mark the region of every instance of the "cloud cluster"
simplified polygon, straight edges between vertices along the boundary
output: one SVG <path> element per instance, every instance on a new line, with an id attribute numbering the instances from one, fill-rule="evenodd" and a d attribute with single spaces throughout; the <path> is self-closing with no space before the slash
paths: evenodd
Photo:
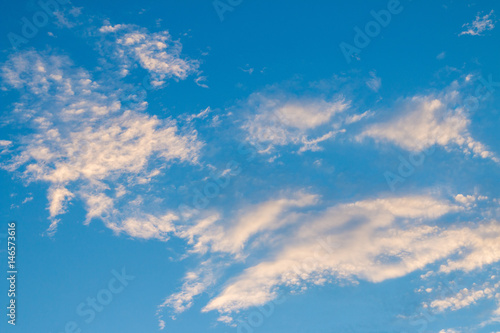
<path id="1" fill-rule="evenodd" d="M 481 35 L 483 32 L 493 30 L 495 26 L 495 21 L 492 17 L 494 13 L 493 9 L 491 12 L 483 16 L 479 12 L 476 16 L 475 20 L 471 23 L 467 23 L 462 26 L 467 30 L 462 31 L 459 35 L 469 35 L 474 36 Z"/>
<path id="2" fill-rule="evenodd" d="M 465 288 L 461 290 L 456 294 L 446 298 L 432 301 L 429 306 L 436 309 L 437 311 L 442 312 L 449 309 L 452 310 L 458 310 L 476 303 L 477 301 L 485 298 L 490 299 L 496 298 L 500 298 L 500 293 L 497 292 L 500 287 L 500 282 L 492 284 L 487 282 L 479 288 L 469 289 Z"/>
<path id="3" fill-rule="evenodd" d="M 89 73 L 80 68 L 76 68 L 67 57 L 27 51 L 12 56 L 0 69 L 5 86 L 23 91 L 22 100 L 16 104 L 13 117 L 19 118 L 29 126 L 32 133 L 21 138 L 18 155 L 4 166 L 10 170 L 19 170 L 28 181 L 43 181 L 49 184 L 49 210 L 52 223 L 49 231 L 54 231 L 58 221 L 56 217 L 64 212 L 66 203 L 77 195 L 85 202 L 88 208 L 87 220 L 101 216 L 105 211 L 109 216 L 116 211 L 111 196 L 105 192 L 115 192 L 115 199 L 120 197 L 118 188 L 159 175 L 159 169 L 151 169 L 153 161 L 162 161 L 166 165 L 176 162 L 196 163 L 201 145 L 195 132 L 181 133 L 174 120 L 162 120 L 141 112 L 148 106 L 145 101 L 140 102 L 133 108 L 123 107 L 121 101 L 127 97 L 126 88 L 117 84 L 112 86 L 94 81 Z M 142 224 L 148 231 L 139 231 L 135 225 L 139 221 L 128 221 L 124 226 L 114 226 L 137 236 L 142 237 L 155 234 L 151 229 L 157 228 L 159 233 L 165 230 L 149 218 Z"/>
<path id="4" fill-rule="evenodd" d="M 138 65 L 150 73 L 151 79 L 151 85 L 154 87 L 161 87 L 169 78 L 184 79 L 190 74 L 196 71 L 198 67 L 198 61 L 186 59 L 181 56 L 182 46 L 180 42 L 173 40 L 170 34 L 166 31 L 151 33 L 146 29 L 133 25 L 126 24 L 108 25 L 110 24 L 101 27 L 99 31 L 105 39 L 102 42 L 101 47 L 111 54 L 120 66 L 122 75 L 127 75 L 131 69 Z"/>
<path id="5" fill-rule="evenodd" d="M 242 127 L 247 134 L 247 140 L 262 147 L 260 153 L 266 153 L 271 151 L 277 146 L 295 145 L 300 146 L 299 152 L 321 150 L 319 143 L 333 137 L 337 134 L 344 131 L 341 127 L 345 122 L 346 115 L 345 111 L 349 108 L 350 102 L 340 95 L 327 100 L 322 98 L 301 99 L 283 94 L 254 93 L 247 100 L 245 108 L 250 115 Z"/>
<path id="6" fill-rule="evenodd" d="M 61 215 L 67 211 L 70 203 L 79 200 L 86 206 L 86 223 L 101 218 L 109 229 L 137 238 L 166 240 L 175 236 L 186 241 L 186 255 L 195 254 L 202 262 L 186 274 L 181 289 L 166 298 L 158 310 L 168 307 L 179 313 L 189 309 L 199 294 L 216 291 L 202 311 L 218 311 L 222 322 L 230 323 L 237 312 L 275 300 L 281 290 L 303 291 L 312 286 L 339 281 L 353 283 L 362 280 L 376 283 L 403 276 L 437 263 L 437 274 L 448 274 L 454 271 L 471 272 L 500 261 L 500 223 L 493 218 L 487 221 L 443 227 L 439 222 L 449 214 L 477 208 L 478 201 L 489 201 L 485 196 L 459 194 L 448 200 L 430 195 L 410 195 L 389 197 L 368 195 L 365 199 L 346 203 L 325 202 L 311 190 L 285 191 L 253 204 L 238 208 L 230 213 L 217 210 L 203 211 L 185 220 L 180 218 L 181 212 L 162 207 L 162 213 L 145 211 L 141 188 L 163 174 L 173 163 L 198 165 L 203 145 L 195 130 L 183 128 L 173 119 L 160 119 L 145 113 L 147 102 L 129 92 L 129 87 L 117 81 L 96 80 L 89 72 L 74 65 L 67 57 L 29 51 L 12 55 L 0 69 L 5 89 L 17 89 L 21 94 L 21 100 L 14 105 L 13 117 L 28 127 L 28 132 L 16 141 L 0 140 L 1 149 L 17 152 L 16 156 L 1 165 L 7 169 L 19 173 L 28 181 L 39 181 L 48 184 L 48 209 L 51 222 L 49 233 L 55 232 Z M 266 91 L 253 93 L 244 103 L 244 119 L 240 127 L 245 133 L 245 140 L 257 146 L 260 153 L 268 153 L 289 146 L 298 153 L 323 150 L 321 143 L 349 130 L 349 126 L 366 118 L 371 112 L 354 112 L 353 100 L 340 93 L 302 97 L 287 93 Z M 442 92 L 421 94 L 399 100 L 395 105 L 397 116 L 364 125 L 361 131 L 347 133 L 359 142 L 366 138 L 392 143 L 410 151 L 421 151 L 435 145 L 499 162 L 495 154 L 470 134 L 470 117 L 466 109 L 460 84 L 455 83 Z M 148 72 L 154 87 L 163 87 L 168 79 L 181 80 L 198 71 L 198 62 L 182 56 L 182 45 L 165 31 L 153 33 L 136 25 L 106 23 L 98 29 L 91 30 L 99 37 L 99 50 L 112 60 L 109 64 L 124 77 L 138 67 Z M 458 295 L 431 302 L 429 306 L 440 311 L 461 309 L 485 298 L 498 297 L 498 283 L 475 289 L 463 289 Z M 462 34 L 477 35 L 494 28 L 492 12 L 470 23 Z M 381 89 L 382 81 L 373 70 L 362 85 L 376 93 Z M 206 119 L 213 110 L 208 107 L 198 114 L 180 117 L 189 124 Z M 234 264 L 246 267 L 221 285 L 227 267 Z M 59 24 L 72 27 L 67 15 L 59 14 Z M 205 88 L 203 75 L 194 81 Z M 134 104 L 122 103 L 134 99 Z M 166 327 L 162 319 L 159 327 Z"/>

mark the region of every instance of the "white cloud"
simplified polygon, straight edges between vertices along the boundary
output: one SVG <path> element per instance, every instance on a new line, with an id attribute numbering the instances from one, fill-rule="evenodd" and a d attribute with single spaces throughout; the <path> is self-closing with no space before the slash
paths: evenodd
<path id="1" fill-rule="evenodd" d="M 63 213 L 65 209 L 65 203 L 70 199 L 74 197 L 74 195 L 64 187 L 52 187 L 49 192 L 48 196 L 50 201 L 49 212 L 50 210 L 50 217 L 54 217 Z"/>
<path id="2" fill-rule="evenodd" d="M 174 41 L 167 31 L 152 33 L 143 28 L 133 25 L 120 24 L 114 25 L 105 24 L 98 30 L 106 38 L 101 46 L 109 52 L 121 65 L 121 72 L 127 74 L 137 63 L 151 74 L 151 85 L 154 87 L 162 86 L 168 78 L 184 79 L 198 68 L 198 61 L 190 60 L 181 57 L 182 45 L 179 41 Z M 203 80 L 200 76 L 198 81 Z"/>
<path id="3" fill-rule="evenodd" d="M 423 196 L 360 201 L 355 203 L 333 206 L 320 215 L 305 217 L 301 227 L 281 245 L 274 256 L 246 270 L 232 281 L 221 293 L 207 304 L 203 311 L 217 310 L 223 313 L 229 313 L 268 302 L 275 298 L 279 287 L 307 286 L 309 284 L 323 284 L 334 279 L 348 279 L 359 278 L 374 282 L 402 276 L 452 254 L 461 244 L 450 237 L 446 231 L 428 225 L 413 224 L 421 219 L 434 219 L 459 208 L 444 202 Z M 403 226 L 396 225 L 400 219 L 414 221 Z"/>
<path id="4" fill-rule="evenodd" d="M 376 73 L 373 71 L 371 71 L 370 74 L 370 78 L 366 81 L 366 85 L 372 90 L 377 93 L 380 88 L 382 83 L 381 81 L 381 78 L 377 77 Z"/>
<path id="5" fill-rule="evenodd" d="M 73 28 L 78 25 L 82 25 L 82 21 L 78 18 L 82 12 L 82 7 L 65 7 L 60 10 L 53 12 L 56 19 L 55 24 L 60 27 Z"/>
<path id="6" fill-rule="evenodd" d="M 349 108 L 350 102 L 341 96 L 337 96 L 330 100 L 318 98 L 312 99 L 299 99 L 282 94 L 270 95 L 262 93 L 254 93 L 249 98 L 245 106 L 246 111 L 250 114 L 242 127 L 247 133 L 247 140 L 258 145 L 268 145 L 260 152 L 269 152 L 276 146 L 283 146 L 291 144 L 301 146 L 300 152 L 308 150 L 321 150 L 317 143 L 331 138 L 344 130 L 340 128 L 344 120 L 335 120 Z"/>
<path id="7" fill-rule="evenodd" d="M 359 140 L 368 137 L 381 141 L 388 141 L 410 151 L 421 151 L 434 145 L 439 145 L 449 149 L 458 146 L 464 153 L 485 158 L 489 158 L 499 163 L 500 160 L 481 143 L 474 140 L 468 130 L 470 123 L 466 110 L 462 105 L 463 101 L 459 91 L 453 89 L 440 94 L 432 94 L 424 96 L 416 96 L 404 99 L 399 107 L 399 116 L 385 122 L 370 125 L 356 138 Z"/>
<path id="8" fill-rule="evenodd" d="M 29 196 L 31 197 L 26 197 L 22 202 L 22 204 L 24 204 L 33 200 L 33 197 Z"/>
<path id="9" fill-rule="evenodd" d="M 25 90 L 21 101 L 15 105 L 14 115 L 29 125 L 34 133 L 20 138 L 18 154 L 6 167 L 10 170 L 20 170 L 29 181 L 43 181 L 49 184 L 50 216 L 53 221 L 51 231 L 55 230 L 57 223 L 56 216 L 64 212 L 66 202 L 76 195 L 85 201 L 88 209 L 87 220 L 119 212 L 112 204 L 120 195 L 113 199 L 103 193 L 110 188 L 108 182 L 122 193 L 127 186 L 149 182 L 159 172 L 158 168 L 151 168 L 150 163 L 154 162 L 166 165 L 176 162 L 196 163 L 202 143 L 197 140 L 196 132 L 181 133 L 175 121 L 159 119 L 141 112 L 148 104 L 142 101 L 124 108 L 121 101 L 127 97 L 126 86 L 95 82 L 85 70 L 77 68 L 65 57 L 42 54 L 31 51 L 12 56 L 1 68 L 2 78 L 7 86 Z M 149 219 L 128 220 L 122 229 L 139 237 L 162 237 L 163 225 Z M 140 220 L 144 222 L 143 230 L 135 226 Z M 112 224 L 119 229 L 119 221 Z"/>
<path id="10" fill-rule="evenodd" d="M 98 30 L 102 33 L 115 32 L 122 29 L 126 29 L 127 27 L 127 25 L 123 24 L 117 24 L 113 26 L 111 25 L 107 25 L 103 26 Z"/>
<path id="11" fill-rule="evenodd" d="M 359 121 L 366 117 L 368 117 L 372 115 L 372 112 L 368 111 L 364 111 L 366 112 L 359 114 L 355 114 L 347 117 L 345 121 L 346 124 L 351 124 Z"/>
<path id="12" fill-rule="evenodd" d="M 194 81 L 197 85 L 203 88 L 209 88 L 207 84 L 203 83 L 201 83 L 207 81 L 207 77 L 205 76 L 198 76 Z M 203 72 L 201 71 L 198 73 L 200 74 Z"/>
<path id="13" fill-rule="evenodd" d="M 266 241 L 270 233 L 297 222 L 298 210 L 316 204 L 318 200 L 317 196 L 303 192 L 299 192 L 288 198 L 284 197 L 280 199 L 272 200 L 246 208 L 236 216 L 229 220 L 224 220 L 217 214 L 198 219 L 193 224 L 185 223 L 179 223 L 175 225 L 175 235 L 185 239 L 192 248 L 191 252 L 201 254 L 209 253 L 220 257 L 222 260 L 209 260 L 202 263 L 198 269 L 186 274 L 181 291 L 169 296 L 159 308 L 169 307 L 173 309 L 175 313 L 180 313 L 191 307 L 194 297 L 206 291 L 209 287 L 214 285 L 221 274 L 220 270 L 233 261 L 242 261 L 248 255 L 243 253 L 244 249 L 254 248 Z"/>
<path id="14" fill-rule="evenodd" d="M 487 298 L 488 299 L 494 299 L 496 292 L 500 287 L 500 281 L 495 284 L 490 284 L 488 281 L 479 288 L 470 289 L 465 288 L 461 290 L 456 294 L 452 296 L 443 299 L 435 300 L 430 303 L 430 307 L 435 309 L 440 312 L 447 310 L 458 310 L 476 303 L 479 300 Z"/>
<path id="15" fill-rule="evenodd" d="M 323 149 L 318 145 L 318 144 L 329 139 L 334 137 L 337 133 L 341 133 L 345 132 L 345 130 L 341 130 L 339 131 L 331 131 L 321 136 L 314 139 L 309 139 L 305 137 L 303 137 L 301 141 L 302 143 L 302 147 L 297 151 L 300 153 L 306 151 L 319 151 Z"/>
<path id="16" fill-rule="evenodd" d="M 300 192 L 290 197 L 272 200 L 250 207 L 235 217 L 228 224 L 220 220 L 220 216 L 214 215 L 202 219 L 192 226 L 188 225 L 182 225 L 178 227 L 177 235 L 188 240 L 189 243 L 193 245 L 193 251 L 201 253 L 206 253 L 207 251 L 229 253 L 237 257 L 242 257 L 241 252 L 252 236 L 276 230 L 288 224 L 296 222 L 296 214 L 295 209 L 310 206 L 316 204 L 318 199 L 317 195 Z"/>
<path id="17" fill-rule="evenodd" d="M 457 270 L 467 271 L 471 271 L 496 262 L 500 260 L 500 226 L 495 223 L 487 225 L 483 225 L 475 229 L 474 233 L 461 234 L 457 234 L 457 237 L 460 237 L 469 250 L 468 253 L 457 259 L 450 259 L 440 267 L 440 271 L 447 273 Z"/>
<path id="18" fill-rule="evenodd" d="M 475 201 L 476 200 L 475 196 L 469 195 L 465 195 L 459 194 L 455 196 L 455 200 L 460 203 L 468 205 Z"/>
<path id="19" fill-rule="evenodd" d="M 492 17 L 494 13 L 493 9 L 490 13 L 483 16 L 479 12 L 476 16 L 475 20 L 471 23 L 467 23 L 462 26 L 467 30 L 462 31 L 458 36 L 465 35 L 473 35 L 471 36 L 481 35 L 483 32 L 493 30 L 495 26 L 495 21 Z"/>
<path id="20" fill-rule="evenodd" d="M 118 227 L 111 225 L 110 227 L 119 232 L 124 232 L 133 237 L 147 239 L 154 238 L 159 239 L 164 241 L 169 239 L 169 235 L 175 230 L 172 222 L 179 219 L 174 213 L 169 213 L 165 215 L 158 217 L 148 214 L 147 214 L 142 218 L 127 218 L 123 220 Z"/>
<path id="21" fill-rule="evenodd" d="M 159 311 L 166 307 L 173 308 L 175 313 L 181 313 L 192 306 L 194 298 L 204 292 L 217 281 L 217 276 L 216 270 L 217 270 L 216 264 L 210 260 L 209 260 L 202 263 L 199 268 L 195 271 L 188 272 L 185 276 L 182 290 L 169 296 L 159 307 Z"/>
<path id="22" fill-rule="evenodd" d="M 469 195 L 457 194 L 454 199 L 458 202 L 466 206 L 472 206 L 479 201 L 489 200 L 488 199 L 488 197 L 474 194 L 475 195 Z"/>
<path id="23" fill-rule="evenodd" d="M 195 119 L 205 119 L 213 110 L 209 107 L 208 107 L 203 110 L 202 110 L 197 114 L 190 115 L 186 117 L 186 121 L 188 121 L 189 122 L 194 120 Z"/>
<path id="24" fill-rule="evenodd" d="M 114 209 L 114 202 L 113 198 L 109 197 L 103 193 L 89 193 L 83 192 L 82 195 L 85 201 L 87 210 L 85 223 L 88 224 L 94 218 L 100 218 L 107 215 L 112 213 Z"/>
<path id="25" fill-rule="evenodd" d="M 495 299 L 497 304 L 496 309 L 492 310 L 490 318 L 484 321 L 477 326 L 481 328 L 491 324 L 500 322 L 500 283 L 495 275 L 490 277 L 491 281 L 487 281 L 479 286 L 475 282 L 471 288 L 464 288 L 455 294 L 447 297 L 434 300 L 424 304 L 424 306 L 433 309 L 438 313 L 446 311 L 455 311 L 475 305 L 481 301 Z M 457 332 L 459 331 L 449 330 L 451 332 Z"/>
<path id="26" fill-rule="evenodd" d="M 253 257 L 254 264 L 229 281 L 219 294 L 211 299 L 202 311 L 219 310 L 223 322 L 230 322 L 232 313 L 269 302 L 276 298 L 280 289 L 306 290 L 309 285 L 329 283 L 338 279 L 352 281 L 359 279 L 376 282 L 399 277 L 424 268 L 429 264 L 444 261 L 440 269 L 443 274 L 456 269 L 470 271 L 500 260 L 500 250 L 496 244 L 500 244 L 500 226 L 498 222 L 484 223 L 474 227 L 460 226 L 444 228 L 433 226 L 432 221 L 452 212 L 468 209 L 467 203 L 463 206 L 457 206 L 447 201 L 438 200 L 429 196 L 411 196 L 359 201 L 354 203 L 336 205 L 326 209 L 322 212 L 294 214 L 293 228 L 264 229 L 262 237 L 273 242 L 259 242 L 251 244 L 240 243 L 247 249 L 266 248 L 268 255 L 257 260 Z M 272 210 L 251 208 L 258 215 L 262 214 L 266 221 L 278 221 Z M 210 239 L 222 244 L 235 237 L 219 229 L 221 237 Z M 259 207 L 265 207 L 274 202 L 270 200 Z M 220 218 L 216 218 L 207 224 L 214 224 Z M 446 307 L 435 302 L 433 307 Z M 484 288 L 483 293 L 490 294 L 490 290 Z M 307 205 L 316 206 L 313 201 Z M 218 246 L 212 244 L 212 251 Z M 199 233 L 205 235 L 204 230 Z"/>
<path id="27" fill-rule="evenodd" d="M 348 204 L 339 204 L 318 212 L 318 197 L 303 193 L 298 196 L 267 201 L 244 210 L 229 225 L 217 214 L 199 220 L 191 226 L 177 227 L 176 235 L 187 239 L 195 252 L 220 256 L 226 253 L 231 255 L 229 262 L 250 257 L 256 264 L 245 269 L 241 274 L 232 278 L 219 294 L 211 299 L 202 311 L 219 310 L 223 322 L 230 322 L 231 314 L 250 307 L 262 305 L 276 298 L 280 289 L 297 288 L 301 290 L 307 289 L 309 285 L 329 283 L 338 279 L 352 281 L 359 279 L 375 282 L 400 277 L 425 267 L 430 263 L 442 262 L 439 272 L 444 273 L 459 269 L 469 271 L 500 260 L 500 250 L 496 244 L 500 244 L 500 224 L 496 222 L 481 224 L 475 227 L 459 226 L 451 228 L 441 228 L 433 225 L 433 221 L 449 213 L 469 209 L 468 202 L 457 201 L 459 205 L 425 195 L 364 200 Z M 211 278 L 209 283 L 197 274 L 187 277 L 182 291 L 168 298 L 168 304 L 178 312 L 186 310 L 186 304 L 190 305 L 195 295 L 205 291 L 216 282 Z M 268 255 L 255 257 L 255 252 L 265 248 Z"/>

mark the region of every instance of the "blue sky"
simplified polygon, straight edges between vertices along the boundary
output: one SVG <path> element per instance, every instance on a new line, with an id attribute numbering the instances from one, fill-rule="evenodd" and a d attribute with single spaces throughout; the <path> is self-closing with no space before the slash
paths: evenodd
<path id="1" fill-rule="evenodd" d="M 495 1 L 466 2 L 450 1 L 249 1 L 232 0 L 177 2 L 86 1 L 44 0 L 2 2 L 0 73 L 1 117 L 0 154 L 3 231 L 9 221 L 17 221 L 17 326 L 8 325 L 5 314 L 0 326 L 8 332 L 440 332 L 500 332 L 500 189 L 500 97 L 498 5 Z M 2 238 L 0 268 L 7 273 L 6 241 Z M 6 279 L 0 283 L 2 304 L 8 304 Z"/>

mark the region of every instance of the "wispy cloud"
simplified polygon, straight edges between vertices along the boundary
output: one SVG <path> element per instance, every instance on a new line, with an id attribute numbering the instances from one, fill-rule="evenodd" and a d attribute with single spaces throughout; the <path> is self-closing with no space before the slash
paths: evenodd
<path id="1" fill-rule="evenodd" d="M 496 162 L 500 162 L 494 153 L 490 151 L 480 142 L 474 140 L 469 131 L 470 120 L 469 112 L 466 108 L 468 96 L 461 93 L 459 84 L 455 82 L 450 87 L 439 93 L 419 95 L 404 99 L 394 107 L 399 109 L 399 115 L 388 121 L 370 125 L 357 137 L 358 141 L 368 136 L 380 141 L 391 142 L 410 151 L 421 151 L 434 145 L 438 145 L 450 149 L 454 146 L 460 148 L 464 153 L 491 159 Z"/>
<path id="2" fill-rule="evenodd" d="M 164 316 L 161 313 L 164 308 L 168 307 L 173 309 L 175 313 L 180 313 L 190 308 L 193 304 L 194 298 L 206 291 L 215 284 L 220 274 L 218 272 L 221 268 L 219 264 L 211 260 L 208 260 L 201 263 L 199 268 L 194 271 L 188 272 L 185 276 L 183 285 L 181 291 L 177 292 L 166 298 L 164 302 L 159 306 L 157 315 L 161 318 Z"/>
<path id="3" fill-rule="evenodd" d="M 381 78 L 379 77 L 377 77 L 376 73 L 373 71 L 370 72 L 370 77 L 371 78 L 367 79 L 366 84 L 369 88 L 375 92 L 378 92 L 382 84 Z"/>
<path id="4" fill-rule="evenodd" d="M 216 252 L 227 253 L 239 258 L 243 256 L 242 252 L 252 236 L 265 234 L 268 232 L 279 229 L 290 223 L 296 222 L 296 210 L 305 207 L 310 206 L 316 203 L 318 199 L 317 195 L 302 192 L 300 192 L 293 196 L 268 201 L 260 204 L 249 207 L 229 221 L 223 221 L 219 215 L 214 215 L 198 220 L 194 225 L 178 225 L 177 236 L 187 239 L 190 245 L 192 244 L 194 252 L 205 253 L 209 251 L 213 253 Z"/>
<path id="5" fill-rule="evenodd" d="M 327 100 L 320 98 L 302 99 L 282 93 L 271 95 L 264 93 L 254 93 L 249 98 L 244 108 L 250 114 L 242 127 L 247 133 L 247 141 L 260 144 L 265 148 L 260 152 L 268 152 L 273 150 L 275 146 L 298 145 L 300 152 L 308 150 L 316 151 L 321 149 L 317 144 L 343 131 L 342 126 L 342 120 L 336 119 L 349 108 L 350 102 L 340 95 Z"/>
<path id="6" fill-rule="evenodd" d="M 431 219 L 436 218 L 454 210 L 454 206 L 428 197 L 408 197 L 401 198 L 370 200 L 335 206 L 327 209 L 322 213 L 303 218 L 303 225 L 287 238 L 275 254 L 256 265 L 248 268 L 219 294 L 207 304 L 203 311 L 217 310 L 223 313 L 228 313 L 267 303 L 277 296 L 277 287 L 289 288 L 293 287 L 306 288 L 310 284 L 322 284 L 340 279 L 360 278 L 375 282 L 404 275 L 429 263 L 450 254 L 453 248 L 442 247 L 440 252 L 431 254 L 432 243 L 438 235 L 434 227 L 420 225 L 410 228 L 397 227 L 395 223 L 399 218 L 414 219 L 424 218 Z"/>
<path id="7" fill-rule="evenodd" d="M 82 7 L 73 7 L 69 8 L 65 7 L 53 13 L 56 18 L 56 25 L 60 27 L 73 28 L 78 25 L 82 25 L 82 21 L 80 16 L 82 13 Z"/>
<path id="8" fill-rule="evenodd" d="M 110 25 L 109 23 L 104 25 L 98 30 L 104 38 L 100 46 L 107 53 L 111 54 L 120 66 L 122 75 L 126 75 L 138 64 L 143 68 L 148 71 L 151 76 L 151 82 L 152 86 L 157 87 L 162 86 L 168 78 L 184 79 L 190 74 L 195 72 L 198 67 L 198 62 L 181 56 L 182 48 L 182 44 L 178 41 L 173 40 L 170 34 L 166 31 L 151 33 L 146 29 L 134 25 L 124 24 Z M 196 83 L 203 86 L 205 85 L 199 82 L 207 79 L 204 77 L 198 77 Z"/>
<path id="9" fill-rule="evenodd" d="M 494 18 L 494 11 L 492 10 L 491 12 L 485 15 L 481 16 L 481 12 L 477 14 L 475 20 L 471 23 L 467 23 L 462 26 L 466 29 L 460 33 L 459 36 L 464 35 L 470 35 L 474 36 L 481 35 L 483 32 L 493 30 L 495 26 L 496 21 Z"/>
<path id="10" fill-rule="evenodd" d="M 436 59 L 441 60 L 443 60 L 446 56 L 446 52 L 444 51 L 440 53 L 436 56 Z"/>
<path id="11" fill-rule="evenodd" d="M 471 209 L 472 205 L 453 199 L 456 203 L 426 195 L 370 199 L 322 208 L 318 197 L 304 193 L 298 196 L 266 201 L 256 206 L 250 207 L 231 219 L 233 223 L 225 225 L 222 215 L 213 215 L 199 220 L 191 226 L 179 226 L 176 235 L 187 239 L 194 252 L 206 254 L 228 264 L 249 257 L 254 264 L 235 277 L 204 307 L 203 311 L 217 310 L 227 322 L 233 313 L 255 306 L 260 306 L 276 298 L 279 290 L 305 290 L 311 285 L 320 285 L 341 280 L 355 283 L 359 279 L 376 282 L 403 276 L 437 262 L 442 262 L 439 271 L 446 274 L 454 270 L 471 271 L 500 260 L 499 251 L 493 249 L 500 238 L 500 226 L 497 222 L 483 223 L 475 227 L 457 225 L 453 228 L 440 228 L 434 222 L 448 214 Z M 217 286 L 213 272 L 205 269 L 196 273 L 187 274 L 182 291 L 169 297 L 163 305 L 173 307 L 176 312 L 181 312 L 190 306 L 194 296 Z M 468 254 L 456 259 L 444 260 L 465 249 Z M 249 242 L 251 235 L 259 235 Z"/>

